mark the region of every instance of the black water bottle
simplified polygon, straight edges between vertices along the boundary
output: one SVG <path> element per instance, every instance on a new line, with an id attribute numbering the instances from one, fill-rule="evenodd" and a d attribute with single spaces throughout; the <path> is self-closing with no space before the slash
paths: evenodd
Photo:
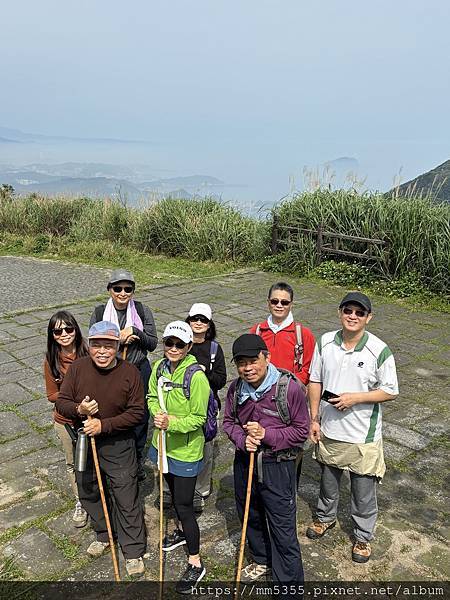
<path id="1" fill-rule="evenodd" d="M 83 428 L 78 428 L 78 437 L 75 450 L 75 470 L 79 472 L 85 471 L 86 467 L 87 456 L 88 446 L 88 437 Z"/>

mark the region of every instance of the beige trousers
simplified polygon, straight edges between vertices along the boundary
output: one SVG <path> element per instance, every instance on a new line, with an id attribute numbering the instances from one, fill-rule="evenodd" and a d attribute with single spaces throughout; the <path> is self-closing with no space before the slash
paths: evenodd
<path id="1" fill-rule="evenodd" d="M 54 422 L 54 429 L 57 436 L 61 442 L 65 456 L 67 476 L 76 499 L 78 500 L 78 492 L 75 475 L 74 462 L 74 450 L 72 440 L 65 428 L 61 423 Z"/>

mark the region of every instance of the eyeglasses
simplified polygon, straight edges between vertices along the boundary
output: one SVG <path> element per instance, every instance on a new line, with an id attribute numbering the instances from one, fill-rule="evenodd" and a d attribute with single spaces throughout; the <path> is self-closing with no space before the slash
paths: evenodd
<path id="1" fill-rule="evenodd" d="M 187 345 L 187 344 L 181 341 L 165 340 L 164 341 L 164 346 L 169 349 L 173 348 L 174 347 L 180 350 L 184 349 Z"/>
<path id="2" fill-rule="evenodd" d="M 279 304 L 280 304 L 284 307 L 288 306 L 293 301 L 284 300 L 286 299 L 282 299 L 270 298 L 269 301 L 271 305 L 276 306 Z"/>
<path id="3" fill-rule="evenodd" d="M 75 331 L 75 327 L 71 326 L 63 326 L 65 327 L 55 328 L 52 331 L 55 337 L 60 337 L 65 330 L 67 334 L 71 334 Z"/>
<path id="4" fill-rule="evenodd" d="M 368 314 L 367 311 L 366 311 L 359 309 L 352 309 L 348 307 L 343 307 L 342 312 L 346 315 L 350 315 L 355 314 L 358 318 L 362 318 L 366 316 Z"/>
<path id="5" fill-rule="evenodd" d="M 189 317 L 189 322 L 200 322 L 204 324 L 208 324 L 210 321 L 207 317 L 200 315 L 197 315 Z"/>
<path id="6" fill-rule="evenodd" d="M 112 286 L 112 290 L 116 293 L 119 293 L 123 291 L 128 294 L 131 294 L 134 290 L 135 289 L 131 286 Z"/>

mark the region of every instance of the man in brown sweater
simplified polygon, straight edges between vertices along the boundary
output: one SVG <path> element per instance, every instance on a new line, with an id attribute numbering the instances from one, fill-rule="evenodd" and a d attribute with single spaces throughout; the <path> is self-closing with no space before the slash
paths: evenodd
<path id="1" fill-rule="evenodd" d="M 111 515 L 113 534 L 117 538 L 126 562 L 128 575 L 140 575 L 144 573 L 143 556 L 146 550 L 146 534 L 143 509 L 138 497 L 137 466 L 135 443 L 133 428 L 142 421 L 144 412 L 142 379 L 136 367 L 117 357 L 120 335 L 118 327 L 109 321 L 99 321 L 89 329 L 89 356 L 77 360 L 70 367 L 65 376 L 56 405 L 58 412 L 65 417 L 78 421 L 79 426 L 83 426 L 82 419 L 91 418 L 84 421 L 84 431 L 90 436 L 95 436 L 100 468 L 109 481 L 109 491 L 114 497 L 114 510 Z M 109 547 L 108 536 L 92 455 L 89 450 L 86 471 L 76 473 L 80 501 L 89 515 L 97 538 L 86 551 L 92 556 L 99 556 Z"/>

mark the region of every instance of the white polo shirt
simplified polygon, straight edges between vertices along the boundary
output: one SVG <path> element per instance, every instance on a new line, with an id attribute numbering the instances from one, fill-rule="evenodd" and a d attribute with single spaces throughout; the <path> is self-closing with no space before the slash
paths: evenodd
<path id="1" fill-rule="evenodd" d="M 338 394 L 349 392 L 367 392 L 378 389 L 392 395 L 398 395 L 398 383 L 394 358 L 388 346 L 376 336 L 366 331 L 354 349 L 348 350 L 343 346 L 342 330 L 325 333 L 317 342 L 310 368 L 310 382 L 322 383 L 322 390 Z M 320 401 L 321 429 L 325 436 L 334 440 L 356 443 L 370 443 L 380 439 L 382 427 L 382 407 L 380 403 L 369 403 L 357 404 L 344 411 L 340 411 L 326 401 Z"/>

